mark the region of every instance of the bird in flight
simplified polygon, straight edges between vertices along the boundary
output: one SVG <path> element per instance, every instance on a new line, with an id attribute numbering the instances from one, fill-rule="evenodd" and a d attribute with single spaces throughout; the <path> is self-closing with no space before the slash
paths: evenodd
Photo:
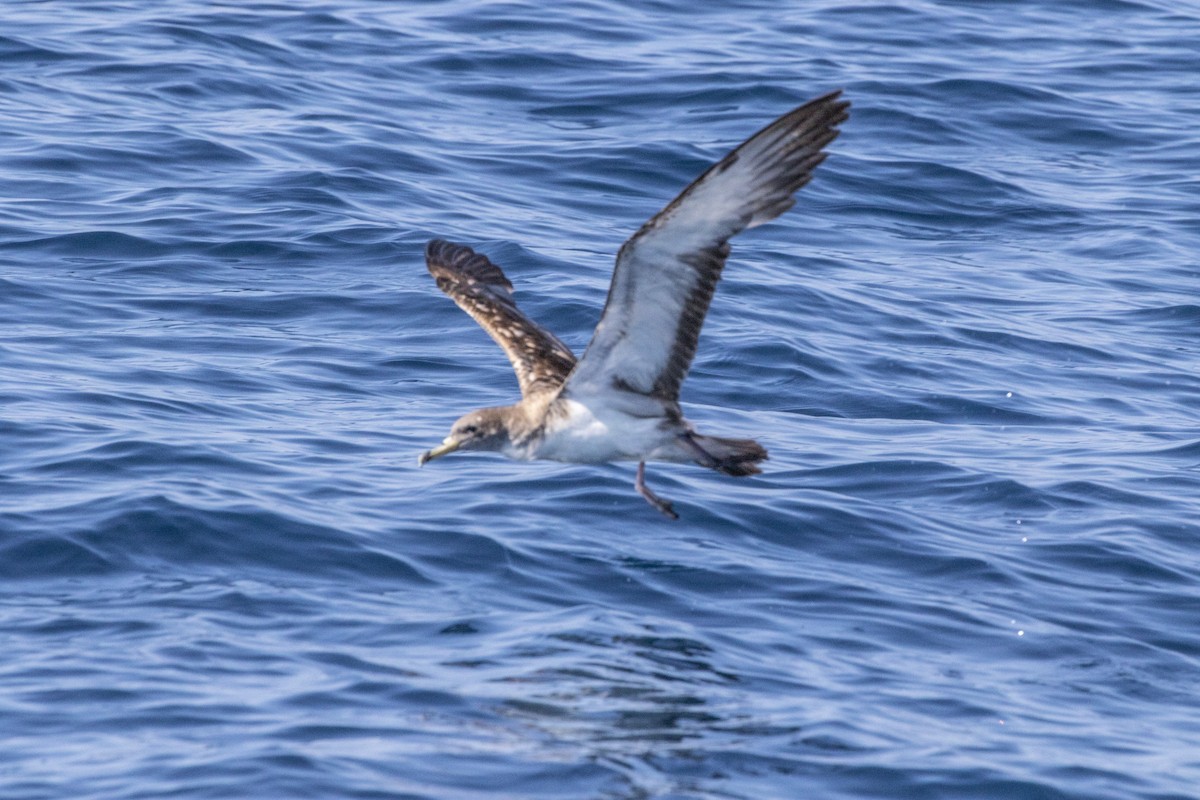
<path id="1" fill-rule="evenodd" d="M 670 502 L 656 495 L 645 483 L 645 462 L 695 463 L 733 477 L 757 474 L 768 452 L 754 440 L 702 435 L 684 418 L 677 398 L 695 353 L 698 337 L 730 248 L 728 240 L 743 230 L 772 220 L 794 205 L 794 193 L 808 182 L 848 113 L 849 103 L 836 91 L 817 98 L 781 116 L 714 164 L 624 243 L 618 254 L 607 301 L 590 343 L 579 360 L 557 337 L 521 313 L 513 298 L 513 287 L 499 267 L 470 248 L 438 239 L 427 243 L 426 264 L 440 289 L 480 324 L 506 353 L 517 375 L 522 399 L 511 405 L 471 411 L 456 421 L 442 444 L 420 455 L 419 465 L 460 450 L 496 451 L 517 460 L 545 459 L 571 463 L 638 462 L 634 488 L 654 507 L 671 518 L 678 518 Z"/>

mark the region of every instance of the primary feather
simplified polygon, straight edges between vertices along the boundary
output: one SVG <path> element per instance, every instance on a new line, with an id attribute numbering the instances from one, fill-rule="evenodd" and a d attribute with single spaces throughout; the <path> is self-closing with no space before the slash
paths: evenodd
<path id="1" fill-rule="evenodd" d="M 427 267 L 441 289 L 475 320 L 503 349 L 513 366 L 523 397 L 558 390 L 577 361 L 571 350 L 555 336 L 529 319 L 517 306 L 513 298 L 513 287 L 500 269 L 484 256 L 465 246 L 435 239 L 426 246 Z"/>
<path id="2" fill-rule="evenodd" d="M 567 383 L 568 392 L 598 391 L 602 383 L 620 382 L 622 388 L 674 401 L 693 359 L 701 328 L 729 251 L 729 239 L 740 231 L 775 218 L 794 204 L 793 194 L 811 179 L 813 169 L 826 157 L 821 149 L 838 135 L 837 125 L 847 118 L 848 103 L 840 100 L 838 91 L 811 101 L 775 121 L 711 167 L 626 242 L 618 254 L 607 303 L 591 341 Z"/>

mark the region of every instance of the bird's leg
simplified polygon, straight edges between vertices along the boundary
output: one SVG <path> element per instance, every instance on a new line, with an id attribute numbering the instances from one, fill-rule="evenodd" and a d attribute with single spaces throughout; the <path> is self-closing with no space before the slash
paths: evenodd
<path id="1" fill-rule="evenodd" d="M 635 486 L 636 491 L 661 513 L 673 519 L 678 519 L 678 515 L 673 509 L 671 502 L 659 497 L 645 485 L 645 462 L 641 461 L 638 466 L 636 475 Z"/>

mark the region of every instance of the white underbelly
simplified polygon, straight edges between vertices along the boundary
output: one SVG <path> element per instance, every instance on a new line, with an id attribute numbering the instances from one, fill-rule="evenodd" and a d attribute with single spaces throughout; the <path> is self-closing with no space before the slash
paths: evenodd
<path id="1" fill-rule="evenodd" d="M 662 460 L 663 449 L 672 450 L 678 433 L 669 427 L 662 416 L 643 417 L 634 416 L 605 405 L 588 406 L 576 400 L 565 399 L 566 413 L 547 425 L 540 440 L 528 450 L 526 458 L 555 460 L 578 463 L 596 463 L 633 460 Z"/>

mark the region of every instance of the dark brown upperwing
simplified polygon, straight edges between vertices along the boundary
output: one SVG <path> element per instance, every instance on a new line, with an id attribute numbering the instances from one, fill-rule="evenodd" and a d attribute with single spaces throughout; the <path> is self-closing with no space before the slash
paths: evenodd
<path id="1" fill-rule="evenodd" d="M 576 363 L 576 359 L 568 347 L 552 334 L 539 326 L 522 313 L 513 300 L 513 288 L 501 269 L 469 247 L 436 239 L 429 242 L 426 248 L 427 265 L 439 288 L 449 296 L 481 326 L 504 351 L 512 364 L 524 397 L 543 392 L 558 390 Z"/>

